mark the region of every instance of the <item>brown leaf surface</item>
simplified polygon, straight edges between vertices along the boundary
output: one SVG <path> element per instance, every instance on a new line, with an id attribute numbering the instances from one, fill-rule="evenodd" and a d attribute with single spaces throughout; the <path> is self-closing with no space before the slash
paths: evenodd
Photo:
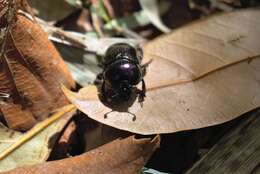
<path id="1" fill-rule="evenodd" d="M 111 111 L 111 109 L 105 106 L 99 101 L 95 87 L 87 87 L 81 90 L 78 94 L 65 90 L 65 92 L 70 101 L 90 117 L 102 123 L 121 129 L 137 133 L 144 134 L 167 133 L 204 127 L 222 123 L 232 119 L 260 106 L 260 41 L 258 38 L 260 31 L 259 19 L 260 15 L 259 9 L 250 9 L 214 16 L 179 29 L 168 35 L 163 36 L 148 43 L 144 48 L 144 63 L 153 58 L 153 61 L 148 68 L 145 78 L 148 89 L 143 108 L 136 101 L 129 109 L 130 112 L 136 115 L 136 121 L 132 121 L 132 116 L 127 113 L 121 112 L 111 112 L 106 120 L 103 115 Z"/>
<path id="2" fill-rule="evenodd" d="M 9 8 L 4 15 L 0 16 L 1 23 L 4 24 L 0 26 L 4 31 L 9 25 L 9 29 L 5 36 L 6 38 L 6 43 L 3 38 L 1 41 L 1 48 L 4 42 L 5 44 L 3 54 L 1 55 L 0 66 L 0 91 L 11 96 L 0 101 L 0 113 L 2 113 L 9 127 L 18 130 L 27 130 L 33 126 L 38 121 L 42 120 L 48 116 L 51 111 L 68 103 L 59 87 L 61 83 L 65 84 L 69 88 L 75 85 L 65 64 L 53 45 L 48 39 L 47 34 L 43 32 L 38 24 L 21 14 L 17 14 L 11 22 L 7 23 L 7 14 L 10 10 Z M 3 1 L 0 1 L 2 9 L 1 12 L 3 12 L 6 6 Z"/>
<path id="3" fill-rule="evenodd" d="M 140 172 L 142 167 L 151 155 L 155 149 L 159 147 L 160 141 L 159 135 L 152 140 L 148 138 L 144 139 L 136 139 L 132 136 L 124 139 L 118 139 L 82 155 L 57 161 L 49 162 L 38 165 L 20 168 L 18 168 L 12 171 L 3 173 L 4 174 L 46 174 L 44 173 L 53 174 L 92 174 L 136 174 Z"/>

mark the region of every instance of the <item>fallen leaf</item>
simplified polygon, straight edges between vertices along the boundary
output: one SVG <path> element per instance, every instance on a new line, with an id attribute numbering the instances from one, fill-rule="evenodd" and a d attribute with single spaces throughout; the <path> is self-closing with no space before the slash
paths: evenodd
<path id="1" fill-rule="evenodd" d="M 55 21 L 60 20 L 66 17 L 72 13 L 77 9 L 64 0 L 54 0 L 56 1 L 50 0 L 43 0 L 45 1 L 39 0 L 28 0 L 29 4 L 33 7 L 36 13 L 40 18 L 45 20 L 48 21 Z"/>
<path id="2" fill-rule="evenodd" d="M 39 121 L 44 119 L 54 110 L 68 103 L 59 87 L 62 82 L 69 88 L 75 85 L 71 77 L 69 72 L 65 64 L 53 45 L 48 39 L 47 34 L 43 32 L 39 25 L 34 21 L 19 13 L 17 14 L 15 7 L 10 7 L 2 1 L 0 1 L 0 12 L 6 12 L 0 17 L 1 25 L 0 24 L 2 37 L 1 40 L 0 79 L 0 91 L 8 95 L 10 97 L 1 98 L 0 103 L 0 115 L 3 115 L 8 127 L 17 130 L 28 130 Z M 8 19 L 11 13 L 13 15 L 12 19 Z"/>
<path id="3" fill-rule="evenodd" d="M 153 139 L 148 138 L 140 139 L 135 139 L 133 135 L 129 137 L 124 139 L 118 139 L 81 155 L 74 157 L 41 164 L 37 165 L 20 168 L 4 173 L 7 174 L 45 174 L 47 170 L 49 174 L 58 174 L 62 173 L 67 174 L 81 174 L 85 173 L 96 174 L 135 174 L 139 173 L 144 165 L 156 148 L 158 148 L 160 143 L 160 139 L 158 135 Z"/>
<path id="4" fill-rule="evenodd" d="M 145 78 L 148 91 L 142 108 L 137 101 L 127 110 L 136 116 L 136 120 L 132 122 L 132 117 L 129 113 L 115 111 L 109 114 L 108 118 L 104 119 L 104 115 L 112 110 L 104 105 L 99 101 L 97 94 L 93 87 L 87 87 L 76 93 L 71 92 L 65 89 L 65 94 L 76 107 L 85 113 L 91 118 L 108 125 L 121 129 L 142 134 L 168 133 L 205 127 L 222 123 L 235 118 L 251 110 L 260 106 L 260 41 L 258 38 L 260 31 L 259 19 L 260 13 L 259 9 L 248 9 L 214 16 L 179 29 L 168 35 L 163 36 L 148 43 L 144 48 L 144 63 L 153 58 L 153 61 L 148 68 Z"/>
<path id="5" fill-rule="evenodd" d="M 0 172 L 8 171 L 17 167 L 36 164 L 44 162 L 48 157 L 59 136 L 60 133 L 69 120 L 75 112 L 75 107 L 70 105 L 61 109 L 55 114 L 48 119 L 44 120 L 45 121 L 39 123 L 29 131 L 23 134 L 19 132 L 10 129 L 1 124 L 0 125 Z"/>

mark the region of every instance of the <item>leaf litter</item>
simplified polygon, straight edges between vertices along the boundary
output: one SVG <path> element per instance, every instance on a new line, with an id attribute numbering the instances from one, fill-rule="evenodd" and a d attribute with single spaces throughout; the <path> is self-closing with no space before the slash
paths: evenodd
<path id="1" fill-rule="evenodd" d="M 176 31 L 175 35 L 171 34 L 157 39 L 157 40 L 149 42 L 144 48 L 145 54 L 145 61 L 150 60 L 151 58 L 155 60 L 155 63 L 152 63 L 149 72 L 145 78 L 150 82 L 148 94 L 150 95 L 147 99 L 149 105 L 149 100 L 153 99 L 152 103 L 154 108 L 144 108 L 147 110 L 145 114 L 151 117 L 150 121 L 146 116 L 144 119 L 148 119 L 148 123 L 151 123 L 155 118 L 154 114 L 158 117 L 162 116 L 162 114 L 166 114 L 167 119 L 170 120 L 170 124 L 174 123 L 175 126 L 180 129 L 175 130 L 172 132 L 183 130 L 193 129 L 193 125 L 200 127 L 207 126 L 211 124 L 217 124 L 224 121 L 227 121 L 225 114 L 229 114 L 228 109 L 224 107 L 225 112 L 227 112 L 223 114 L 222 112 L 216 114 L 217 116 L 213 118 L 213 122 L 210 122 L 206 117 L 199 120 L 201 118 L 189 119 L 180 119 L 181 115 L 187 113 L 180 110 L 182 109 L 184 110 L 194 112 L 194 109 L 186 106 L 179 109 L 177 109 L 177 116 L 172 119 L 169 119 L 168 115 L 175 113 L 176 107 L 171 104 L 170 105 L 166 102 L 172 97 L 179 99 L 175 104 L 179 107 L 188 103 L 187 100 L 191 100 L 194 98 L 199 97 L 203 98 L 205 94 L 197 92 L 203 90 L 202 86 L 206 85 L 210 86 L 209 90 L 205 90 L 208 92 L 206 99 L 211 98 L 217 98 L 214 94 L 216 90 L 209 85 L 207 80 L 205 80 L 208 76 L 212 76 L 214 82 L 218 83 L 219 77 L 214 76 L 215 73 L 224 74 L 223 77 L 225 77 L 226 71 L 225 69 L 231 69 L 229 73 L 238 74 L 240 75 L 241 72 L 246 72 L 246 77 L 253 74 L 248 73 L 248 69 L 252 73 L 258 74 L 257 71 L 252 72 L 251 69 L 244 66 L 233 71 L 234 67 L 238 65 L 247 61 L 244 57 L 247 53 L 243 54 L 241 60 L 230 60 L 226 61 L 225 59 L 226 58 L 232 58 L 234 53 L 230 52 L 226 52 L 228 55 L 224 54 L 220 56 L 215 52 L 211 50 L 203 50 L 202 47 L 207 48 L 207 46 L 196 44 L 200 39 L 193 38 L 192 36 L 188 35 L 188 41 L 191 37 L 192 42 L 187 44 L 185 40 L 179 39 L 176 33 L 182 34 L 186 37 L 185 29 L 189 29 L 189 27 L 184 27 Z M 78 160 L 81 158 L 72 157 L 64 160 L 65 164 L 72 165 L 73 171 L 67 170 L 66 166 L 60 168 L 56 166 L 63 166 L 63 161 L 48 162 L 43 164 L 23 168 L 19 168 L 10 172 L 19 173 L 23 172 L 28 174 L 38 172 L 36 173 L 42 172 L 47 168 L 50 172 L 56 173 L 61 171 L 66 172 L 80 172 L 93 171 L 98 172 L 102 171 L 104 173 L 104 169 L 100 168 L 96 165 L 92 166 L 92 168 L 81 168 L 80 165 L 85 166 L 85 161 Z M 247 31 L 238 34 L 236 29 L 234 33 L 230 34 L 228 38 L 218 36 L 213 32 L 208 35 L 203 34 L 203 37 L 208 36 L 212 39 L 221 38 L 220 40 L 223 44 L 229 48 L 233 44 L 240 49 L 231 47 L 232 50 L 236 50 L 243 53 L 245 53 L 240 50 L 248 51 L 248 54 L 251 56 L 248 60 L 248 64 L 254 69 L 258 69 L 259 61 L 255 61 L 259 55 L 258 51 L 255 52 L 247 48 L 251 48 L 250 42 L 253 43 L 251 38 L 247 40 Z M 63 86 L 63 89 L 67 95 L 72 95 L 68 97 L 74 97 L 78 100 L 82 100 L 82 105 L 87 100 L 93 102 L 88 109 L 94 109 L 94 115 L 98 113 L 103 108 L 96 104 L 97 100 L 97 92 L 95 86 L 88 86 L 80 91 L 79 94 L 72 93 Z M 138 122 L 137 129 L 139 134 L 140 130 L 140 126 L 144 124 L 144 129 L 141 129 L 141 133 L 146 134 L 151 134 L 156 128 L 157 132 L 162 133 L 166 130 L 167 133 L 172 131 L 166 124 L 166 128 L 161 128 L 161 126 L 157 129 L 156 124 L 158 125 L 162 125 L 160 121 L 162 121 L 166 118 L 162 118 L 158 121 L 151 127 L 147 127 L 145 120 Z M 105 170 L 106 171 L 112 171 L 109 173 L 123 173 L 121 172 L 135 173 L 140 172 L 144 162 L 137 166 L 136 167 L 137 162 L 132 162 L 136 165 L 132 169 L 132 163 L 126 166 L 123 164 L 124 167 L 123 170 L 121 166 L 114 170 L 110 168 Z M 203 58 L 207 58 L 207 55 L 216 58 L 213 62 L 201 60 L 202 65 L 197 67 L 193 62 L 186 58 L 192 55 L 184 55 L 185 49 L 186 49 L 197 58 L 200 56 Z M 174 76 L 169 76 L 169 72 L 166 76 L 163 75 L 164 78 L 160 78 L 152 79 L 152 76 L 162 73 L 164 68 L 171 71 Z M 178 95 L 175 94 L 176 93 L 184 89 L 191 96 L 185 100 L 180 99 Z M 165 92 L 164 90 L 171 88 L 187 84 L 192 83 L 191 87 L 196 87 L 190 91 L 190 86 L 187 88 L 182 87 L 177 91 L 176 89 L 172 89 Z M 205 100 L 194 106 L 197 110 L 205 113 L 202 108 L 206 102 L 210 100 Z M 222 86 L 218 86 L 221 94 L 226 94 L 228 93 L 223 93 L 224 89 L 219 87 L 225 86 L 226 80 L 221 81 Z M 259 104 L 257 95 L 253 100 L 252 108 Z M 162 110 L 161 105 L 166 107 L 168 109 L 173 108 L 172 112 L 169 110 Z M 234 85 L 240 85 L 237 82 L 241 79 L 236 78 L 237 81 L 230 86 L 234 87 Z M 132 131 L 131 126 L 125 129 L 125 125 L 122 125 L 123 129 Z M 170 49 L 174 49 L 178 54 L 171 54 Z M 115 113 L 114 117 L 118 116 L 121 120 L 121 113 Z M 8 143 L 9 142 L 13 142 L 13 140 L 7 139 L 2 142 Z M 250 89 L 255 89 L 258 84 L 250 86 Z M 166 55 L 161 56 L 165 48 L 166 50 L 169 48 L 169 50 L 165 51 Z M 184 58 L 183 62 L 175 58 L 178 57 Z M 245 99 L 241 105 L 251 100 Z M 139 106 L 134 109 L 134 112 L 138 112 Z M 222 23 L 219 25 L 228 27 L 230 26 Z M 158 67 L 163 66 L 156 71 L 155 72 L 156 66 Z M 252 82 L 252 78 L 249 79 L 246 83 Z M 250 15 L 255 16 L 255 14 L 249 13 L 245 15 Z M 243 107 L 238 113 L 243 113 Z M 186 125 L 187 120 L 192 123 Z M 111 142 L 112 146 L 116 146 L 114 142 Z M 219 49 L 225 53 L 226 50 L 224 49 Z M 233 101 L 228 101 L 228 104 L 232 104 Z M 117 128 L 117 123 L 112 123 L 112 127 L 115 124 Z M 201 33 L 196 31 L 194 34 L 201 34 Z M 202 84 L 196 83 L 203 80 Z M 172 71 L 173 67 L 175 67 L 176 71 Z M 249 86 L 243 86 L 243 89 L 245 89 Z M 204 115 L 209 115 L 212 113 L 209 112 Z M 148 153 L 151 154 L 154 149 L 153 149 Z M 206 41 L 207 39 L 203 38 L 202 41 Z M 89 114 L 90 111 L 83 111 Z M 192 116 L 197 116 L 198 112 Z M 106 149 L 102 145 L 102 150 Z M 130 151 L 125 151 L 128 155 Z M 215 44 L 218 42 L 214 42 L 211 47 Z M 234 117 L 231 112 L 232 118 L 229 119 L 235 118 Z M 158 171 L 151 170 L 151 172 L 156 172 Z M 226 79 L 232 79 L 232 76 Z M 217 105 L 218 107 L 222 107 L 222 105 Z M 206 120 L 204 124 L 203 122 L 204 118 Z M 155 112 L 156 107 L 159 109 Z M 162 40 L 161 44 L 158 40 Z M 202 68 L 205 64 L 206 68 Z M 159 101 L 156 103 L 157 97 Z M 194 100 L 193 102 L 195 103 L 198 101 Z M 228 105 L 232 107 L 237 107 L 235 106 Z M 216 111 L 213 107 L 213 111 L 216 112 Z M 175 119 L 180 121 L 175 122 Z M 242 39 L 242 46 L 240 43 Z M 223 55 L 225 58 L 221 59 Z M 112 122 L 114 121 L 112 115 Z M 158 137 L 157 139 L 157 146 L 158 144 Z M 183 33 L 180 31 L 179 30 L 183 30 Z M 129 142 L 131 137 L 128 138 Z M 199 27 L 198 31 L 201 31 Z M 249 40 L 249 46 L 247 44 Z M 247 43 L 244 46 L 243 43 Z M 174 55 L 169 57 L 168 55 Z M 184 95 L 181 92 L 180 95 Z M 229 23 L 228 19 L 226 22 Z M 159 28 L 161 26 L 156 26 Z M 174 42 L 177 40 L 179 42 Z M 253 77 L 258 77 L 257 75 Z M 116 140 L 117 144 L 119 142 Z M 110 159 L 114 159 L 110 157 L 109 162 Z M 130 150 L 131 148 L 126 149 Z M 173 97 L 172 93 L 174 93 Z M 100 162 L 96 164 L 100 164 Z"/>

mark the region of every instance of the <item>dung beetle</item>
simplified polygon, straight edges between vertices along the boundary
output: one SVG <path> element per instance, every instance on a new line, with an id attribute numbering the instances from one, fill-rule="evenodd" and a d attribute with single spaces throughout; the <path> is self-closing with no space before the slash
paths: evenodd
<path id="1" fill-rule="evenodd" d="M 108 48 L 105 54 L 104 59 L 102 63 L 103 67 L 103 71 L 101 74 L 102 84 L 101 89 L 102 97 L 105 102 L 121 103 L 122 102 L 128 101 L 133 91 L 135 91 L 138 96 L 138 102 L 142 103 L 145 97 L 146 89 L 145 83 L 143 78 L 145 74 L 148 63 L 143 65 L 141 63 L 143 55 L 141 49 L 138 49 L 126 43 L 116 43 Z M 137 89 L 135 86 L 142 82 L 142 89 L 140 90 L 133 90 L 134 88 Z"/>

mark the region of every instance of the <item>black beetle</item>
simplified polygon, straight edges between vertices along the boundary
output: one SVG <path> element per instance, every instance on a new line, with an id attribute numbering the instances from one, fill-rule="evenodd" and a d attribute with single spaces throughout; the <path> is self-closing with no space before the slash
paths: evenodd
<path id="1" fill-rule="evenodd" d="M 128 101 L 133 92 L 133 88 L 142 81 L 142 90 L 135 90 L 138 95 L 138 101 L 142 104 L 144 100 L 146 89 L 145 83 L 143 78 L 146 72 L 146 68 L 149 63 L 142 65 L 141 64 L 142 59 L 143 55 L 141 49 L 138 49 L 126 43 L 118 43 L 109 47 L 105 54 L 104 59 L 102 64 L 103 66 L 103 71 L 101 74 L 102 83 L 101 92 L 102 99 L 106 102 L 120 103 L 121 102 Z"/>

